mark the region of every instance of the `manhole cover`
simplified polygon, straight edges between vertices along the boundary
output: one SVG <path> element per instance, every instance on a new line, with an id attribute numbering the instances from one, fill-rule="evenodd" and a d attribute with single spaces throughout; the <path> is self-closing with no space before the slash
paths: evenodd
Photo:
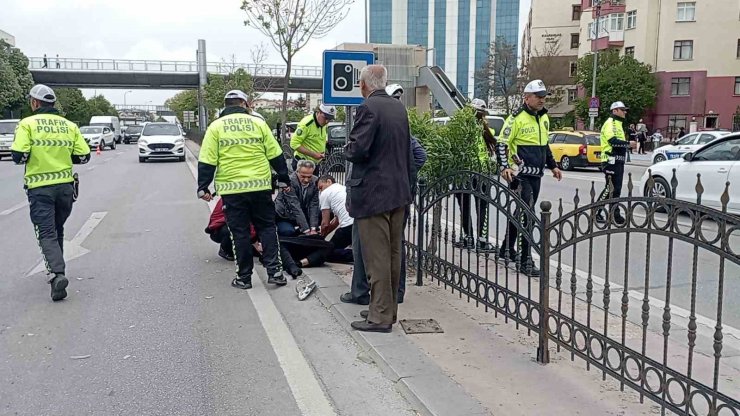
<path id="1" fill-rule="evenodd" d="M 445 333 L 441 327 L 436 320 L 432 319 L 405 319 L 400 321 L 400 323 L 406 334 L 434 333 Z"/>

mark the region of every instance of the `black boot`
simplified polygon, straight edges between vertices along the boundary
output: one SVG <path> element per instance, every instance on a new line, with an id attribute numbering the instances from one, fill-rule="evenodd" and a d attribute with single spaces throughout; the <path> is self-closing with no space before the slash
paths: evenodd
<path id="1" fill-rule="evenodd" d="M 278 286 L 283 286 L 287 284 L 287 280 L 282 272 L 278 272 L 268 278 L 268 283 L 277 285 Z"/>
<path id="2" fill-rule="evenodd" d="M 241 276 L 243 277 L 238 277 L 232 280 L 232 281 L 231 285 L 236 288 L 243 289 L 251 289 L 252 287 L 251 276 Z"/>
<path id="3" fill-rule="evenodd" d="M 54 301 L 58 301 L 63 299 L 67 297 L 66 287 L 68 286 L 68 280 L 63 273 L 57 273 L 54 278 L 50 281 L 51 291 L 51 299 Z"/>

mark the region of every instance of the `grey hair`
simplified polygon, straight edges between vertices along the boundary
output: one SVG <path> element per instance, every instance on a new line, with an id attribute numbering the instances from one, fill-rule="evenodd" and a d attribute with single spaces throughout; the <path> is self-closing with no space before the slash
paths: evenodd
<path id="1" fill-rule="evenodd" d="M 315 163 L 309 160 L 299 160 L 297 163 L 297 169 L 304 168 L 309 168 L 314 171 L 316 166 Z"/>
<path id="2" fill-rule="evenodd" d="M 369 65 L 365 67 L 361 70 L 360 79 L 362 81 L 366 84 L 367 88 L 373 91 L 381 90 L 385 88 L 387 83 L 387 72 L 386 68 L 382 65 L 375 64 L 377 65 Z"/>

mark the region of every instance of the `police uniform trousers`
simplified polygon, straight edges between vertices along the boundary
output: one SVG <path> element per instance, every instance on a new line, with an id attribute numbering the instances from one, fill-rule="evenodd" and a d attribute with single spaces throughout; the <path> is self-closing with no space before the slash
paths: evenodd
<path id="1" fill-rule="evenodd" d="M 229 230 L 231 234 L 237 266 L 237 276 L 241 279 L 250 279 L 253 272 L 253 258 L 250 234 L 250 224 L 254 225 L 263 249 L 263 261 L 269 275 L 273 276 L 282 272 L 282 266 L 279 255 L 279 249 L 275 221 L 275 209 L 271 191 L 259 191 L 222 195 L 224 203 L 224 212 Z"/>
<path id="2" fill-rule="evenodd" d="M 600 196 L 599 201 L 608 199 L 621 197 L 622 186 L 624 175 L 624 163 L 609 164 L 605 163 L 601 165 L 605 176 L 605 187 Z M 612 184 L 611 193 L 610 190 L 610 184 Z"/>
<path id="3" fill-rule="evenodd" d="M 521 208 L 516 208 L 515 213 L 519 220 L 518 223 L 522 226 L 527 236 L 520 233 L 516 223 L 512 221 L 509 222 L 507 232 L 502 250 L 508 249 L 508 253 L 511 257 L 516 251 L 515 246 L 518 246 L 521 264 L 525 264 L 526 260 L 531 260 L 530 245 L 530 239 L 532 238 L 533 230 L 529 218 Z M 509 185 L 510 189 L 519 191 L 520 197 L 525 204 L 534 211 L 539 196 L 541 183 L 541 177 L 537 176 L 517 175 Z"/>
<path id="4" fill-rule="evenodd" d="M 59 184 L 44 186 L 27 190 L 27 196 L 29 201 L 30 215 L 44 260 L 48 272 L 55 274 L 65 274 L 65 263 L 63 255 L 64 225 L 71 213 L 74 199 L 74 187 L 72 183 Z"/>

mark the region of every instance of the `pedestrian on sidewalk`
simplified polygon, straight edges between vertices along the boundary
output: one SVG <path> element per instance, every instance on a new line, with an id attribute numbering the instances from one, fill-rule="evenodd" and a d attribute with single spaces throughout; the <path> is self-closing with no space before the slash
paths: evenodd
<path id="1" fill-rule="evenodd" d="M 360 86 L 365 102 L 357 108 L 356 120 L 345 149 L 345 158 L 353 163 L 352 174 L 346 184 L 351 188 L 349 210 L 358 225 L 365 268 L 370 284 L 370 303 L 366 320 L 352 322 L 351 327 L 362 331 L 391 332 L 393 323 L 397 322 L 397 299 L 400 275 L 403 221 L 406 208 L 411 202 L 411 167 L 409 162 L 410 146 L 410 128 L 407 113 L 403 104 L 386 93 L 387 71 L 383 65 L 370 65 L 362 69 L 360 76 Z"/>
<path id="2" fill-rule="evenodd" d="M 512 190 L 519 190 L 521 198 L 534 212 L 540 190 L 541 180 L 546 168 L 551 170 L 553 175 L 558 181 L 562 180 L 562 174 L 557 165 L 550 149 L 548 139 L 550 123 L 545 106 L 545 97 L 551 95 L 542 80 L 533 80 L 524 89 L 524 104 L 508 118 L 499 139 L 497 153 L 502 171 L 501 175 L 509 184 Z M 515 263 L 519 272 L 530 277 L 539 277 L 540 273 L 531 256 L 530 244 L 526 237 L 520 235 L 518 226 L 531 233 L 532 225 L 522 209 L 518 209 L 519 222 L 509 222 L 505 239 L 499 253 L 500 258 L 507 262 Z M 514 175 L 514 166 L 518 166 L 519 173 Z M 519 248 L 518 260 L 515 245 Z"/>
<path id="3" fill-rule="evenodd" d="M 623 125 L 628 109 L 621 100 L 612 104 L 610 108 L 612 114 L 602 127 L 600 136 L 602 153 L 601 152 L 602 167 L 606 181 L 605 187 L 597 201 L 604 201 L 613 198 L 620 198 L 624 173 L 624 165 L 627 159 L 627 149 L 629 144 L 625 139 L 625 135 Z M 625 220 L 617 206 L 614 212 L 613 219 L 618 224 L 624 224 Z M 596 221 L 600 223 L 606 223 L 609 216 L 604 214 L 603 209 L 600 209 L 596 216 Z"/>
<path id="4" fill-rule="evenodd" d="M 268 125 L 262 120 L 249 114 L 248 97 L 243 91 L 233 90 L 225 94 L 224 103 L 225 108 L 220 118 L 210 124 L 203 139 L 198 166 L 198 196 L 206 201 L 211 201 L 213 196 L 209 189 L 211 182 L 215 182 L 216 191 L 222 196 L 227 224 L 231 234 L 237 266 L 236 276 L 231 285 L 241 289 L 252 289 L 253 258 L 250 237 L 250 224 L 254 224 L 264 249 L 264 260 L 268 275 L 268 283 L 280 286 L 287 284 L 279 256 L 279 249 L 275 221 L 275 207 L 272 197 L 272 183 L 271 166 L 277 173 L 279 182 L 289 183 L 288 169 L 280 147 L 272 134 Z"/>
<path id="5" fill-rule="evenodd" d="M 90 149 L 81 134 L 77 125 L 65 119 L 54 106 L 57 99 L 53 89 L 39 83 L 31 89 L 29 95 L 33 115 L 21 120 L 16 129 L 14 139 L 10 149 L 12 158 L 16 164 L 23 164 L 25 168 L 24 179 L 24 187 L 29 201 L 30 215 L 48 274 L 52 301 L 63 300 L 67 295 L 66 289 L 68 285 L 63 254 L 64 244 L 64 224 L 70 215 L 78 193 L 77 176 L 73 172 L 73 164 L 84 164 L 89 161 Z"/>
<path id="6" fill-rule="evenodd" d="M 357 227 L 357 222 L 353 224 L 352 247 L 354 261 L 352 282 L 350 291 L 340 296 L 341 301 L 347 303 L 354 303 L 364 305 L 369 304 L 369 297 L 370 289 L 362 256 L 361 244 Z M 418 174 L 421 170 L 427 159 L 427 154 L 425 150 L 416 138 L 412 135 L 410 141 L 410 163 L 413 170 L 411 175 L 412 199 L 416 194 L 417 190 Z M 406 252 L 402 245 L 401 258 L 401 275 L 399 279 L 399 289 L 396 303 L 400 304 L 404 302 L 406 283 Z M 402 87 L 397 84 L 393 84 L 386 87 L 386 93 L 390 96 L 400 100 L 404 92 Z M 404 230 L 410 214 L 408 206 L 404 218 Z M 351 177 L 351 164 L 349 165 L 348 177 Z M 347 187 L 347 200 L 349 200 L 349 187 Z M 405 241 L 405 234 L 402 240 Z"/>
<path id="7" fill-rule="evenodd" d="M 648 138 L 648 130 L 646 126 L 643 122 L 643 119 L 640 119 L 636 127 L 637 133 L 638 144 L 639 144 L 638 150 L 638 154 L 646 154 L 646 145 Z"/>
<path id="8" fill-rule="evenodd" d="M 653 147 L 653 151 L 657 150 L 660 146 L 663 140 L 664 139 L 662 134 L 661 133 L 661 129 L 656 129 L 652 136 Z"/>

